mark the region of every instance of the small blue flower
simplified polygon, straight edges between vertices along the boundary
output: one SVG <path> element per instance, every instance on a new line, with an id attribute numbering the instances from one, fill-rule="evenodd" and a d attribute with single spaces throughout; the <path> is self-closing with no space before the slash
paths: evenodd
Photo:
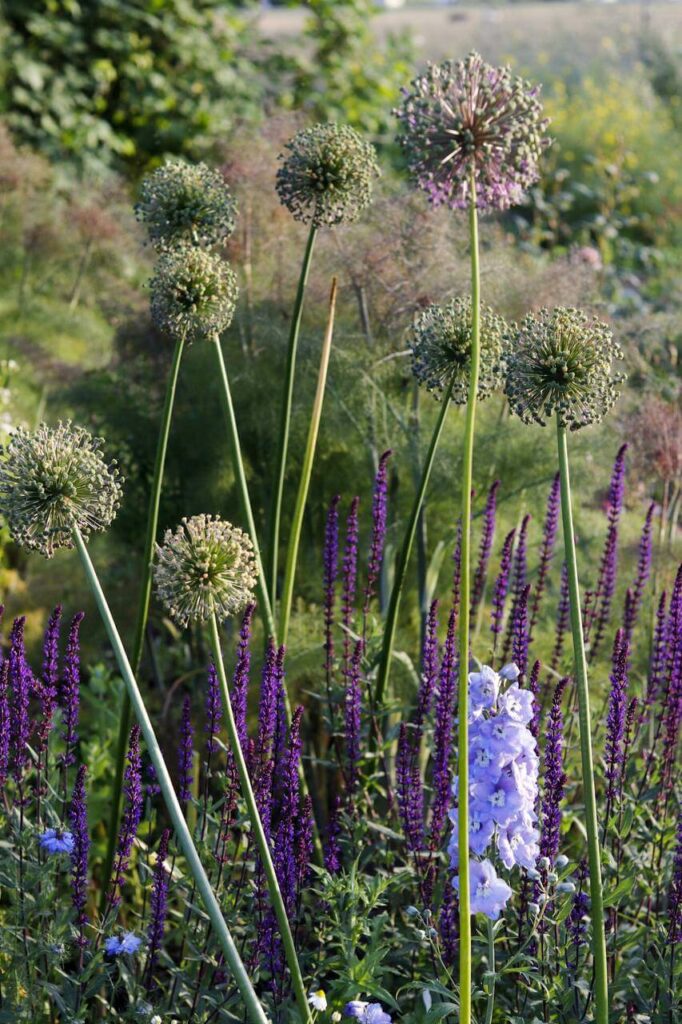
<path id="1" fill-rule="evenodd" d="M 106 939 L 104 945 L 106 954 L 113 957 L 122 954 L 133 955 L 141 945 L 142 939 L 136 936 L 131 932 L 125 932 L 119 937 L 112 936 Z"/>
<path id="2" fill-rule="evenodd" d="M 513 663 L 508 663 L 500 669 L 499 674 L 501 678 L 513 683 L 517 682 L 520 676 L 520 669 Z"/>
<path id="3" fill-rule="evenodd" d="M 496 672 L 488 666 L 482 666 L 480 671 L 469 674 L 470 717 L 477 717 L 485 709 L 492 708 L 497 699 L 500 686 L 500 679 Z"/>
<path id="4" fill-rule="evenodd" d="M 70 855 L 73 851 L 74 847 L 74 840 L 72 832 L 50 828 L 45 831 L 39 838 L 40 847 L 51 854 L 65 853 Z"/>
<path id="5" fill-rule="evenodd" d="M 533 820 L 525 815 L 514 821 L 505 829 L 499 829 L 497 837 L 497 844 L 500 857 L 506 868 L 510 870 L 515 864 L 530 870 L 534 869 L 540 851 L 538 843 L 539 832 L 533 825 Z"/>
<path id="6" fill-rule="evenodd" d="M 360 1000 L 353 1000 L 346 1004 L 344 1008 L 344 1015 L 354 1017 L 363 1024 L 392 1024 L 392 1019 L 383 1009 L 380 1003 L 370 1003 Z"/>
<path id="7" fill-rule="evenodd" d="M 344 1015 L 360 1019 L 364 1013 L 368 1005 L 367 1001 L 357 1000 L 352 1000 L 347 1003 L 344 1008 Z"/>
<path id="8" fill-rule="evenodd" d="M 507 826 L 525 806 L 525 800 L 514 777 L 503 774 L 498 779 L 492 778 L 478 783 L 472 787 L 472 795 L 477 804 L 487 809 L 487 813 L 501 827 Z"/>
<path id="9" fill-rule="evenodd" d="M 499 712 L 507 715 L 513 721 L 527 726 L 534 716 L 533 695 L 530 690 L 521 690 L 515 682 L 499 697 L 498 704 Z"/>
<path id="10" fill-rule="evenodd" d="M 487 859 L 482 861 L 470 860 L 471 913 L 482 913 L 492 920 L 497 920 L 512 894 L 511 888 L 501 879 L 497 875 L 491 862 Z M 455 889 L 459 892 L 459 879 L 457 876 L 453 882 Z"/>

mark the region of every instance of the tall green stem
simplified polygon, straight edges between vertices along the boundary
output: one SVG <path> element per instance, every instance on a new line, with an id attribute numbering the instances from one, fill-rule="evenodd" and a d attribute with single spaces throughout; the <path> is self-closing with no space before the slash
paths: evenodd
<path id="1" fill-rule="evenodd" d="M 261 861 L 264 869 L 272 903 L 275 912 L 301 1018 L 304 1022 L 313 1023 L 302 976 L 296 953 L 290 925 L 280 890 L 268 842 L 262 824 L 246 764 L 237 733 L 223 660 L 217 621 L 214 613 L 209 622 L 210 643 L 222 695 L 225 718 L 230 746 L 238 771 L 241 787 Z"/>
<path id="2" fill-rule="evenodd" d="M 306 445 L 290 534 L 278 626 L 279 644 L 286 644 L 290 619 L 293 592 L 303 516 L 307 499 L 319 430 L 333 335 L 337 285 L 333 279 L 329 303 L 329 314 L 321 352 L 316 393 L 312 408 Z"/>
<path id="3" fill-rule="evenodd" d="M 255 992 L 221 911 L 187 826 L 167 768 L 137 683 L 88 551 L 78 527 L 74 527 L 73 537 L 100 614 L 110 641 L 136 717 L 141 729 L 174 830 L 230 970 L 242 996 L 249 1016 L 255 1024 L 268 1024 L 268 1019 Z"/>
<path id="4" fill-rule="evenodd" d="M 291 418 L 297 352 L 304 296 L 310 269 L 317 228 L 311 224 L 300 273 L 291 324 L 288 345 L 280 426 L 278 437 L 277 472 L 270 517 L 269 557 L 270 561 L 270 585 L 271 605 L 275 610 L 277 599 L 277 584 L 279 541 L 281 518 Z"/>
<path id="5" fill-rule="evenodd" d="M 488 972 L 490 976 L 488 984 L 485 1019 L 484 1024 L 492 1024 L 494 1011 L 495 997 L 495 984 L 496 972 L 494 926 L 492 920 L 486 919 L 488 947 Z"/>
<path id="6" fill-rule="evenodd" d="M 460 1009 L 459 1024 L 471 1024 L 472 1005 L 471 926 L 469 848 L 469 747 L 468 724 L 468 676 L 471 588 L 471 499 L 476 405 L 480 365 L 480 280 L 478 226 L 476 204 L 475 172 L 472 167 L 470 182 L 470 205 L 469 209 L 471 264 L 471 308 L 472 312 L 470 378 L 466 414 L 464 448 L 461 485 L 462 489 L 461 518 L 462 527 L 461 546 L 461 573 L 459 623 L 458 737 L 458 833 L 459 855 L 459 911 L 460 933 L 459 963 Z"/>
<path id="7" fill-rule="evenodd" d="M 595 977 L 594 993 L 595 1003 L 595 1019 L 598 1024 L 608 1024 L 608 980 L 600 849 L 599 845 L 592 743 L 587 660 L 585 650 L 572 511 L 567 439 L 566 429 L 557 422 L 557 433 L 560 476 L 562 520 L 569 591 L 571 625 L 573 642 L 581 753 L 583 790 L 584 794 L 590 885 L 593 953 Z"/>
<path id="8" fill-rule="evenodd" d="M 378 670 L 375 692 L 375 706 L 379 709 L 384 699 L 388 685 L 401 596 L 419 519 L 434 461 L 437 448 L 444 426 L 454 382 L 454 376 L 443 396 L 442 405 L 433 432 L 423 468 L 420 482 L 413 506 L 397 564 L 389 602 L 384 630 L 381 657 Z"/>
<path id="9" fill-rule="evenodd" d="M 257 586 L 261 612 L 270 635 L 275 635 L 275 626 L 262 561 L 243 462 L 237 424 L 228 376 L 222 352 L 219 335 L 215 334 L 211 339 L 214 345 L 218 362 L 222 387 L 221 391 L 228 428 L 228 434 L 231 456 L 240 499 L 241 508 L 254 549 L 258 572 L 258 581 Z"/>
<path id="10" fill-rule="evenodd" d="M 133 674 L 138 675 L 143 650 L 151 596 L 154 547 L 157 535 L 161 492 L 168 442 L 180 365 L 186 340 L 183 334 L 176 342 L 167 384 L 157 444 L 151 491 L 149 501 L 137 614 L 131 661 Z M 128 738 L 133 710 L 126 690 L 121 701 L 119 728 L 115 759 L 115 770 L 102 886 L 101 907 L 105 906 L 110 876 L 114 860 L 121 807 L 122 787 Z"/>

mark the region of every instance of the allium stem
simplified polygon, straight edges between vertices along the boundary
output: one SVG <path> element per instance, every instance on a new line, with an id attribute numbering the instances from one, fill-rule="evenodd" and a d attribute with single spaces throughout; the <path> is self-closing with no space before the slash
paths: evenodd
<path id="1" fill-rule="evenodd" d="M 461 520 L 462 525 L 459 636 L 458 733 L 458 825 L 459 847 L 459 910 L 460 932 L 459 963 L 460 1024 L 472 1024 L 472 982 L 469 840 L 469 799 L 468 666 L 471 596 L 471 499 L 476 405 L 480 359 L 480 278 L 478 224 L 476 201 L 476 176 L 475 165 L 471 168 L 469 218 L 471 262 L 471 302 L 472 308 L 471 363 L 468 400 L 466 410 L 465 432 L 461 484 L 462 491 Z"/>
<path id="2" fill-rule="evenodd" d="M 166 391 L 158 439 L 149 503 L 136 624 L 132 650 L 131 665 L 134 676 L 138 674 L 143 651 L 151 596 L 154 549 L 157 534 L 161 493 L 168 442 L 180 365 L 185 343 L 185 336 L 180 334 L 175 346 Z M 107 847 L 104 863 L 103 883 L 101 897 L 101 908 L 105 906 L 107 892 L 115 855 L 120 813 L 125 760 L 132 719 L 132 709 L 128 694 L 124 691 L 120 711 L 120 720 L 115 759 L 115 774 L 113 783 Z"/>
<path id="3" fill-rule="evenodd" d="M 290 533 L 278 626 L 279 644 L 286 644 L 290 619 L 296 568 L 301 531 L 316 449 L 325 391 L 333 334 L 337 288 L 336 279 L 333 278 L 329 302 L 329 313 L 321 351 L 316 392 L 311 412 L 308 433 Z"/>
<path id="4" fill-rule="evenodd" d="M 140 725 L 172 825 L 225 957 L 245 1004 L 249 1017 L 259 1024 L 268 1024 L 268 1019 L 252 985 L 195 847 L 180 806 L 164 759 L 143 699 L 105 596 L 79 529 L 74 527 L 73 536 L 85 573 L 111 644 L 136 717 Z"/>
<path id="5" fill-rule="evenodd" d="M 561 488 L 561 507 L 570 604 L 570 612 L 573 641 L 576 685 L 577 689 L 581 754 L 590 883 L 593 955 L 595 975 L 594 993 L 595 1003 L 595 1021 L 599 1024 L 608 1024 L 608 981 L 600 849 L 598 831 L 593 759 L 587 661 L 585 650 L 575 541 L 571 503 L 571 494 L 566 427 L 557 421 L 558 454 Z"/>
<path id="6" fill-rule="evenodd" d="M 276 478 L 270 517 L 269 555 L 270 569 L 270 596 L 272 609 L 276 608 L 279 540 L 281 517 L 292 409 L 296 360 L 305 291 L 311 264 L 317 228 L 311 223 L 298 283 L 289 335 L 280 426 L 278 434 L 278 448 L 276 464 Z"/>
<path id="7" fill-rule="evenodd" d="M 301 1018 L 305 1022 L 312 1022 L 307 995 L 295 949 L 293 937 L 267 838 L 263 827 L 250 777 L 237 732 L 223 660 L 217 621 L 214 614 L 209 621 L 210 644 L 223 699 L 224 716 L 231 750 L 236 764 L 241 786 L 258 851 L 266 876 L 271 902 L 275 912 Z"/>

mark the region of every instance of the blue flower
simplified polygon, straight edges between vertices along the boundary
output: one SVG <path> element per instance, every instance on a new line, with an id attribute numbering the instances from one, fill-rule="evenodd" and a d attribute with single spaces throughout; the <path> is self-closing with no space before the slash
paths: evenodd
<path id="1" fill-rule="evenodd" d="M 495 830 L 495 822 L 487 809 L 470 804 L 469 815 L 470 828 L 469 833 L 469 843 L 471 851 L 480 856 L 485 852 L 493 838 Z M 453 830 L 448 849 L 452 866 L 458 866 L 458 810 L 454 808 L 448 812 L 453 825 Z"/>
<path id="2" fill-rule="evenodd" d="M 357 1000 L 352 1000 L 347 1003 L 344 1008 L 344 1015 L 360 1019 L 364 1013 L 368 1005 L 367 1001 Z"/>
<path id="3" fill-rule="evenodd" d="M 71 832 L 52 828 L 48 828 L 40 837 L 39 842 L 41 848 L 52 854 L 66 853 L 70 855 L 73 851 L 74 847 L 74 838 Z"/>
<path id="4" fill-rule="evenodd" d="M 499 826 L 507 826 L 525 806 L 524 797 L 514 777 L 503 773 L 498 779 L 494 777 L 477 783 L 472 787 L 473 791 L 472 795 L 477 804 L 482 806 Z"/>
<path id="5" fill-rule="evenodd" d="M 530 690 L 521 690 L 515 682 L 498 698 L 498 710 L 509 717 L 512 721 L 526 725 L 532 720 L 534 714 L 533 695 Z"/>
<path id="6" fill-rule="evenodd" d="M 503 679 L 513 683 L 517 682 L 520 676 L 520 669 L 513 663 L 508 663 L 500 669 L 499 676 Z"/>
<path id="7" fill-rule="evenodd" d="M 501 879 L 497 875 L 491 862 L 487 859 L 482 861 L 470 860 L 471 913 L 482 913 L 492 920 L 497 920 L 512 894 L 511 888 Z M 459 879 L 457 876 L 453 882 L 455 889 L 459 892 Z"/>
<path id="8" fill-rule="evenodd" d="M 534 826 L 534 814 L 532 818 L 524 816 L 514 821 L 505 829 L 498 830 L 497 841 L 497 846 L 500 857 L 505 867 L 510 870 L 515 864 L 530 870 L 534 868 L 540 852 L 538 843 L 539 837 L 539 832 Z"/>
<path id="9" fill-rule="evenodd" d="M 480 672 L 469 673 L 469 684 L 470 714 L 472 718 L 476 717 L 485 709 L 491 708 L 496 702 L 500 686 L 500 678 L 489 666 L 482 666 Z"/>
<path id="10" fill-rule="evenodd" d="M 119 937 L 112 936 L 106 939 L 104 945 L 106 954 L 113 957 L 122 954 L 133 955 L 141 945 L 142 939 L 136 936 L 131 932 L 125 932 Z"/>
<path id="11" fill-rule="evenodd" d="M 346 1016 L 354 1017 L 363 1024 L 392 1024 L 392 1019 L 383 1009 L 380 1003 L 370 1003 L 360 1000 L 354 1000 L 347 1003 L 343 1010 Z"/>

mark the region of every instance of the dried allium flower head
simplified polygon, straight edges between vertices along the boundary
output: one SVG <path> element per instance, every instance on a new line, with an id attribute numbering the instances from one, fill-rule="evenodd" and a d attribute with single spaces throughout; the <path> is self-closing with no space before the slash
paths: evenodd
<path id="1" fill-rule="evenodd" d="M 280 154 L 282 164 L 277 172 L 276 187 L 281 203 L 286 206 L 296 220 L 318 226 L 355 221 L 370 202 L 373 181 L 380 173 L 374 148 L 349 126 L 333 124 L 318 124 L 297 133 L 286 145 L 288 155 Z"/>
<path id="2" fill-rule="evenodd" d="M 198 515 L 182 521 L 175 531 L 166 530 L 163 545 L 157 548 L 158 562 L 155 568 L 155 578 L 158 594 L 174 619 L 183 627 L 194 621 L 204 621 L 214 614 L 220 618 L 237 614 L 250 602 L 257 579 L 257 569 L 252 542 L 244 532 L 216 516 Z"/>
<path id="3" fill-rule="evenodd" d="M 0 465 L 0 512 L 6 520 L 13 538 L 20 545 L 51 558 L 57 548 L 73 546 L 72 531 L 76 526 L 86 540 L 90 533 L 104 531 L 114 518 L 120 504 L 122 482 L 115 463 L 107 464 L 102 455 L 102 439 L 94 437 L 83 428 L 60 422 L 55 428 L 42 424 L 33 432 L 18 428 L 3 451 L 4 458 Z"/>
<path id="4" fill-rule="evenodd" d="M 231 236 L 235 226 L 236 203 L 222 175 L 204 164 L 191 165 L 180 162 L 169 162 L 144 178 L 140 191 L 140 197 L 135 209 L 137 219 L 145 223 L 152 243 L 159 250 L 183 244 L 198 245 L 214 245 Z"/>
<path id="5" fill-rule="evenodd" d="M 186 246 L 162 254 L 150 283 L 152 319 L 159 328 L 176 338 L 184 334 L 187 342 L 221 332 L 230 325 L 235 309 L 238 292 L 236 276 L 224 260 L 201 249 Z"/>
<path id="6" fill-rule="evenodd" d="M 413 326 L 410 343 L 413 359 L 412 370 L 419 383 L 438 397 L 443 395 L 454 377 L 451 399 L 455 404 L 467 404 L 470 370 L 472 311 L 469 297 L 452 299 L 446 306 L 431 305 L 419 314 Z M 504 319 L 496 314 L 487 306 L 481 308 L 480 331 L 480 371 L 478 391 L 478 399 L 487 399 L 502 383 L 500 361 L 510 341 L 511 329 Z"/>
<path id="7" fill-rule="evenodd" d="M 463 61 L 431 65 L 404 90 L 402 106 L 395 112 L 401 124 L 398 140 L 406 155 L 409 169 L 421 189 L 427 193 L 432 204 L 463 208 L 469 206 L 472 172 L 475 180 L 476 206 L 480 209 L 505 209 L 520 202 L 524 191 L 538 179 L 537 163 L 542 151 L 550 142 L 544 135 L 548 125 L 538 98 L 539 88 L 512 74 L 510 67 L 491 67 L 476 53 L 472 53 Z"/>
<path id="8" fill-rule="evenodd" d="M 543 309 L 526 317 L 522 322 L 513 345 L 505 357 L 506 380 L 504 389 L 512 410 L 526 423 L 536 422 L 544 426 L 547 418 L 555 414 L 560 425 L 574 430 L 601 421 L 620 396 L 616 386 L 625 380 L 625 374 L 614 372 L 613 361 L 623 358 L 623 353 L 606 324 L 577 309 L 558 307 L 551 310 Z"/>

